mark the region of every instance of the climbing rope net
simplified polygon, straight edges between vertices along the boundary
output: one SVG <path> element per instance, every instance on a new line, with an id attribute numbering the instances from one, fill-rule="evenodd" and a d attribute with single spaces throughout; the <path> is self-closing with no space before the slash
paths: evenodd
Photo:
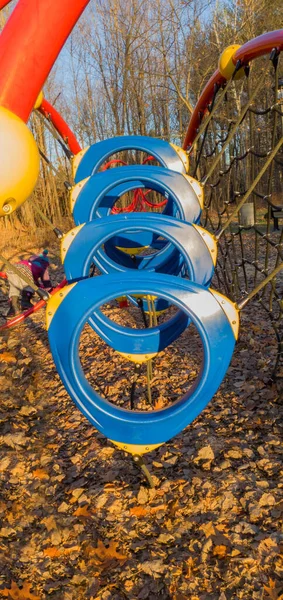
<path id="1" fill-rule="evenodd" d="M 283 262 L 283 152 L 282 148 L 283 122 L 283 80 L 280 76 L 280 54 L 274 50 L 268 56 L 253 59 L 250 68 L 246 68 L 241 82 L 231 80 L 222 85 L 215 84 L 207 113 L 195 137 L 189 147 L 192 174 L 202 181 L 205 189 L 202 225 L 218 238 L 218 259 L 215 271 L 214 285 L 243 308 L 251 297 L 256 310 L 260 308 L 270 321 L 275 333 L 277 342 L 277 356 L 274 364 L 273 375 L 277 375 L 283 358 L 283 281 L 282 270 L 262 289 L 258 289 L 263 281 Z"/>

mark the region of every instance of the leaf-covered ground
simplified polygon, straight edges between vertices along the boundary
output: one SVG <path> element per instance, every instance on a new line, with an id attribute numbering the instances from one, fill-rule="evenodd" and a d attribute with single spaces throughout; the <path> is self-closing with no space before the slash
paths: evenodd
<path id="1" fill-rule="evenodd" d="M 0 410 L 0 473 L 1 483 L 0 516 L 0 597 L 16 600 L 143 600 L 147 599 L 198 600 L 278 600 L 283 598 L 283 546 L 282 387 L 268 384 L 276 349 L 274 335 L 263 315 L 252 307 L 243 314 L 240 338 L 228 373 L 216 396 L 195 422 L 173 440 L 144 458 L 154 478 L 156 489 L 149 489 L 141 473 L 130 457 L 117 450 L 91 426 L 69 398 L 56 372 L 48 344 L 43 311 L 16 329 L 4 332 L 0 342 L 1 403 Z M 197 337 L 189 327 L 183 337 L 153 363 L 152 401 L 159 406 L 175 401 L 197 374 L 202 356 Z M 113 401 L 124 407 L 128 407 L 133 365 L 111 351 L 86 328 L 81 343 L 81 359 L 93 385 Z M 136 407 L 145 410 L 149 408 L 146 398 L 146 378 L 143 370 L 136 387 Z M 118 320 L 125 317 L 118 309 L 107 309 Z"/>

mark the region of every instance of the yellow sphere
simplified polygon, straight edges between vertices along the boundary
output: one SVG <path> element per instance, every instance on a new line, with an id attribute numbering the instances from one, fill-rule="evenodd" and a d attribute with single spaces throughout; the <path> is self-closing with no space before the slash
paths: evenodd
<path id="1" fill-rule="evenodd" d="M 38 109 L 41 105 L 44 98 L 43 92 L 41 90 L 38 96 L 34 105 L 34 109 Z"/>
<path id="2" fill-rule="evenodd" d="M 218 66 L 220 72 L 223 77 L 227 80 L 231 79 L 235 69 L 235 65 L 232 59 L 236 52 L 241 46 L 239 45 L 230 45 L 224 50 L 219 59 Z M 234 77 L 235 80 L 241 79 L 245 75 L 244 68 L 240 68 Z"/>
<path id="3" fill-rule="evenodd" d="M 38 149 L 34 138 L 31 132 L 25 123 L 16 115 L 4 107 L 0 107 L 0 216 L 4 216 L 10 214 L 22 204 L 31 194 L 36 184 L 39 172 L 40 160 Z"/>

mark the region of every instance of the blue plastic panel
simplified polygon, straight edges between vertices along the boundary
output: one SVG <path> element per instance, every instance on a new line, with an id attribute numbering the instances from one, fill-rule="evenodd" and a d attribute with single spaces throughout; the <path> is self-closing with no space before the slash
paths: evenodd
<path id="1" fill-rule="evenodd" d="M 169 143 L 163 140 L 144 136 L 122 136 L 104 140 L 90 146 L 79 164 L 75 177 L 75 183 L 97 172 L 102 165 L 106 161 L 114 154 L 121 151 L 130 150 L 138 150 L 149 154 L 159 161 L 160 165 L 181 173 L 185 173 L 185 167 L 179 155 Z"/>
<path id="2" fill-rule="evenodd" d="M 184 263 L 191 279 L 206 286 L 209 285 L 214 271 L 214 267 L 211 255 L 199 231 L 190 224 L 166 216 L 155 214 L 131 214 L 127 215 L 114 215 L 110 218 L 99 219 L 85 224 L 74 236 L 65 256 L 64 267 L 66 277 L 69 282 L 78 280 L 88 276 L 90 265 L 94 262 L 103 273 L 120 272 L 125 272 L 129 270 L 143 270 L 179 274 Z M 105 341 L 118 351 L 135 354 L 161 351 L 180 335 L 188 323 L 180 316 L 180 324 L 172 330 L 172 318 L 163 327 L 162 338 L 157 330 L 151 334 L 149 348 L 149 338 L 135 329 L 126 338 L 124 329 L 108 320 L 101 313 L 100 316 L 94 315 L 89 321 L 90 325 L 98 332 Z M 136 227 L 145 230 L 151 230 L 164 237 L 171 242 L 155 255 L 140 258 L 135 265 L 130 256 L 121 253 L 123 260 L 123 264 L 119 264 L 120 255 L 108 257 L 101 247 L 109 237 L 117 232 L 121 234 L 125 231 L 130 231 Z M 158 299 L 154 301 L 156 311 L 167 309 L 169 303 L 162 299 Z M 147 302 L 143 300 L 144 311 L 148 311 Z M 136 298 L 130 298 L 131 302 L 137 306 Z M 62 245 L 65 243 L 63 238 Z"/>
<path id="3" fill-rule="evenodd" d="M 205 286 L 209 285 L 214 271 L 214 266 L 211 254 L 200 233 L 192 224 L 170 217 L 154 213 L 131 213 L 127 214 L 113 215 L 109 218 L 102 218 L 86 223 L 76 234 L 66 253 L 64 261 L 64 269 L 68 281 L 75 280 L 88 275 L 91 262 L 95 263 L 104 274 L 116 271 L 124 272 L 130 269 L 157 271 L 165 271 L 170 268 L 173 263 L 179 273 L 184 259 L 190 279 Z M 135 263 L 128 254 L 120 252 L 111 257 L 100 247 L 113 236 L 122 234 L 127 231 L 134 232 L 134 230 L 155 232 L 158 236 L 162 236 L 171 243 L 166 245 L 159 251 L 152 255 L 137 258 Z M 181 255 L 183 260 L 176 261 L 176 256 Z M 62 243 L 64 247 L 64 238 Z M 117 262 L 121 259 L 121 263 Z"/>
<path id="4" fill-rule="evenodd" d="M 83 413 L 95 427 L 107 437 L 115 441 L 132 444 L 155 444 L 165 442 L 180 432 L 200 414 L 217 390 L 226 372 L 234 350 L 235 338 L 231 325 L 219 302 L 209 290 L 193 282 L 162 274 L 140 272 L 134 273 L 114 274 L 101 277 L 99 286 L 96 278 L 87 279 L 79 282 L 71 288 L 57 308 L 48 329 L 49 342 L 57 370 L 69 394 Z M 157 295 L 175 303 L 194 322 L 203 343 L 203 362 L 200 375 L 194 386 L 178 401 L 167 408 L 149 413 L 142 413 L 121 409 L 106 401 L 94 391 L 86 379 L 81 366 L 78 353 L 80 336 L 84 325 L 93 313 L 103 304 L 115 297 L 134 293 Z M 47 304 L 47 313 L 56 299 L 55 295 Z"/>
<path id="5" fill-rule="evenodd" d="M 125 193 L 134 189 L 143 188 L 155 190 L 168 198 L 165 214 L 171 214 L 189 222 L 195 223 L 200 220 L 201 208 L 198 198 L 187 178 L 180 174 L 170 170 L 159 167 L 146 166 L 130 166 L 98 173 L 90 177 L 79 192 L 73 207 L 73 216 L 76 226 L 94 219 L 110 215 L 113 206 L 118 198 Z M 150 245 L 142 242 L 141 246 Z"/>

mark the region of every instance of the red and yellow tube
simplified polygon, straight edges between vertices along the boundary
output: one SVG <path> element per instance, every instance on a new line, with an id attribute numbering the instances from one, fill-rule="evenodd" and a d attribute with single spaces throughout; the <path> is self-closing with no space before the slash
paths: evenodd
<path id="1" fill-rule="evenodd" d="M 76 0 L 71 2 L 67 0 L 41 0 L 19 0 L 0 36 L 0 210 L 0 216 L 8 215 L 21 205 L 31 194 L 36 184 L 39 171 L 39 155 L 36 143 L 26 124 L 44 83 L 61 49 L 77 20 L 90 0 Z M 1 0 L 0 9 L 9 3 L 5 0 Z M 73 139 L 72 144 L 77 147 Z"/>

